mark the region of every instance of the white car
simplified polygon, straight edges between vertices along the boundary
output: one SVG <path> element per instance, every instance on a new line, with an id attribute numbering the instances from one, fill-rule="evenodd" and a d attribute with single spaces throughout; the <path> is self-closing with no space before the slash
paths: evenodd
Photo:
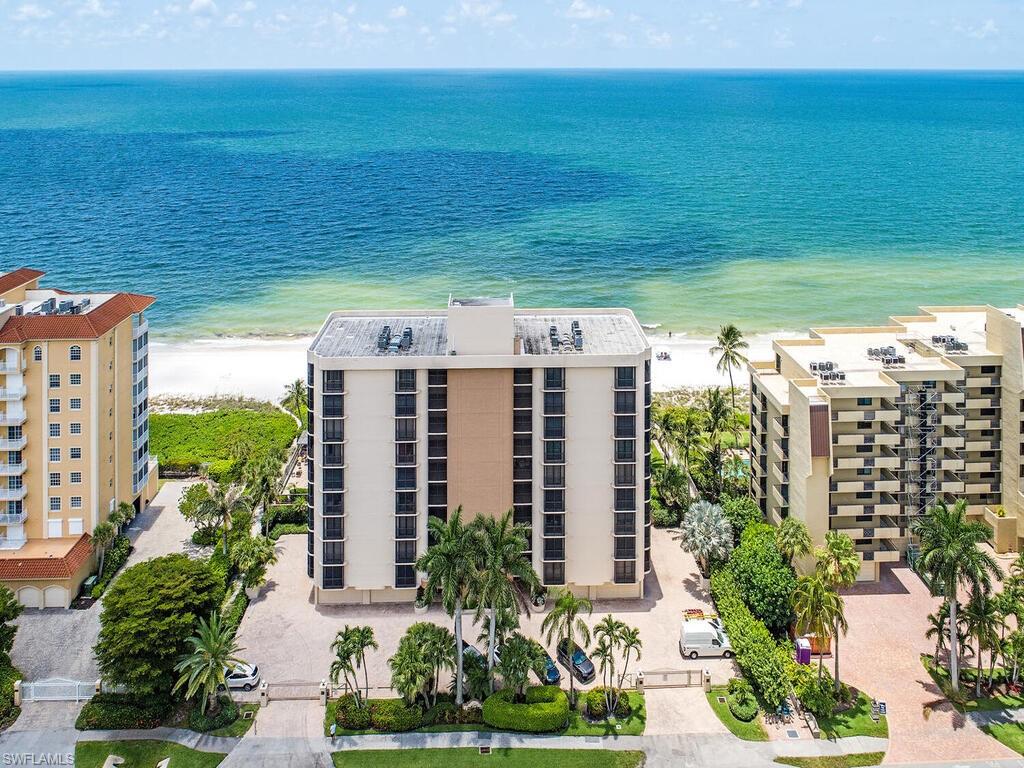
<path id="1" fill-rule="evenodd" d="M 225 669 L 225 680 L 229 688 L 240 688 L 247 692 L 258 686 L 260 681 L 260 674 L 257 666 L 243 663 L 234 668 L 229 668 Z"/>

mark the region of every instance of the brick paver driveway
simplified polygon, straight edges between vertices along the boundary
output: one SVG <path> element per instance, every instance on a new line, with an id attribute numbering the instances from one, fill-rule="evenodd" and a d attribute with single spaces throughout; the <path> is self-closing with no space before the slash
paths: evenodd
<path id="1" fill-rule="evenodd" d="M 246 649 L 241 656 L 259 665 L 264 678 L 271 683 L 319 681 L 327 676 L 332 657 L 329 647 L 337 631 L 347 624 L 370 624 L 373 628 L 381 650 L 371 653 L 367 660 L 371 687 L 389 689 L 390 675 L 387 662 L 410 623 L 426 619 L 450 628 L 452 620 L 437 606 L 424 615 L 416 615 L 409 604 L 313 606 L 311 583 L 305 573 L 305 536 L 284 536 L 279 542 L 280 561 L 271 569 L 268 583 L 259 598 L 250 605 L 239 631 L 239 642 Z M 732 675 L 733 663 L 720 659 L 692 661 L 682 659 L 677 646 L 681 612 L 686 607 L 707 606 L 708 598 L 699 585 L 692 558 L 683 552 L 667 531 L 654 531 L 652 544 L 656 571 L 648 577 L 646 600 L 596 601 L 591 626 L 608 612 L 639 629 L 643 644 L 643 657 L 638 665 L 634 660 L 630 669 L 659 670 L 710 667 L 715 681 L 726 681 Z M 661 732 L 685 732 L 689 724 L 679 715 L 685 708 L 671 704 L 649 708 L 649 725 Z M 523 632 L 539 639 L 543 613 L 520 617 Z M 464 618 L 464 637 L 482 649 L 483 644 L 476 640 L 481 627 L 473 625 L 471 616 Z M 701 712 L 693 716 L 693 728 L 704 732 L 712 729 Z M 671 702 L 674 691 L 663 691 L 652 697 L 652 702 Z M 711 712 L 702 696 L 686 698 Z"/>
<path id="2" fill-rule="evenodd" d="M 919 577 L 904 565 L 885 570 L 879 584 L 858 584 L 845 595 L 849 634 L 840 641 L 840 671 L 842 680 L 887 703 L 890 734 L 890 747 L 886 757 L 886 763 L 898 763 L 1016 757 L 1014 753 L 980 730 L 941 698 L 940 692 L 920 663 L 919 654 L 934 652 L 934 643 L 926 639 L 927 615 L 936 609 L 939 600 L 932 597 Z M 931 710 L 926 719 L 925 707 Z"/>

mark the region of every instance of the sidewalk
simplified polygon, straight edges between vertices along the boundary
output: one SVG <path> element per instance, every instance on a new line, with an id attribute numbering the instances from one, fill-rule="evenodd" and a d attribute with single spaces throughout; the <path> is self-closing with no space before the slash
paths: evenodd
<path id="1" fill-rule="evenodd" d="M 185 729 L 160 727 L 146 730 L 99 730 L 83 731 L 79 733 L 77 741 L 86 742 L 99 742 L 155 740 L 172 742 L 199 751 L 226 754 L 232 751 L 238 744 L 241 739 L 226 737 L 215 737 Z"/>

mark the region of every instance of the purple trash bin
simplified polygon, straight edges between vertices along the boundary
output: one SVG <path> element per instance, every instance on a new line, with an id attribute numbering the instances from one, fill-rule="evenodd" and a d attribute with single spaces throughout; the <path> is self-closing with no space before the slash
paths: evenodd
<path id="1" fill-rule="evenodd" d="M 811 643 L 805 638 L 798 638 L 796 642 L 796 660 L 798 664 L 807 665 L 811 664 Z"/>

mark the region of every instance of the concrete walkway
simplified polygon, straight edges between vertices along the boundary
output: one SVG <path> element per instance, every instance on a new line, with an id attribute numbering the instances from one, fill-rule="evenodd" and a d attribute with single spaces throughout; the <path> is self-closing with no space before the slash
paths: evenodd
<path id="1" fill-rule="evenodd" d="M 240 738 L 216 737 L 184 729 L 160 727 L 146 730 L 97 730 L 80 732 L 77 740 L 81 742 L 104 742 L 154 740 L 172 742 L 198 751 L 225 754 L 230 752 L 239 744 Z"/>

